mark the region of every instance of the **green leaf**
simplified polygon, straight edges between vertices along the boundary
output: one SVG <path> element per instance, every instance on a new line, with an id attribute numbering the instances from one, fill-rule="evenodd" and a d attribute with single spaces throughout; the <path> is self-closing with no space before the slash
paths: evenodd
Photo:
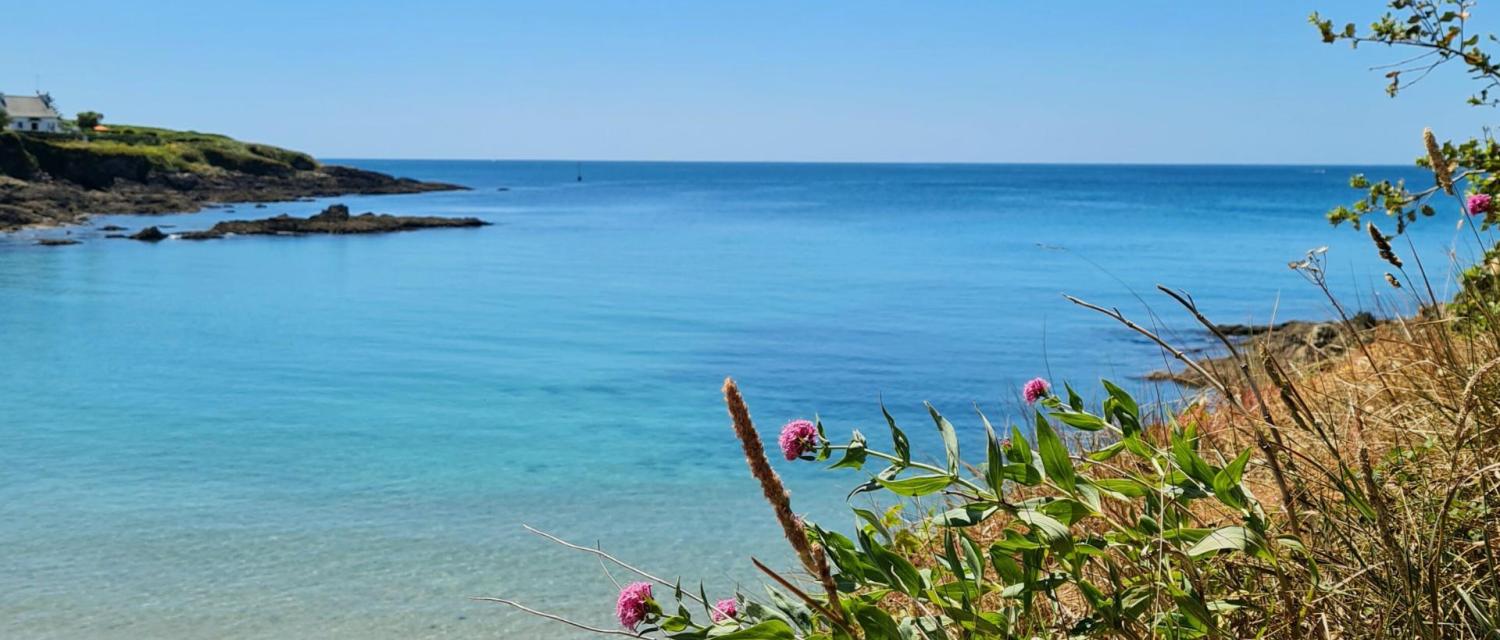
<path id="1" fill-rule="evenodd" d="M 866 441 L 863 435 L 857 430 L 855 430 L 843 457 L 840 461 L 829 468 L 847 468 L 860 469 L 867 458 L 867 454 Z"/>
<path id="2" fill-rule="evenodd" d="M 1101 380 L 1102 384 L 1107 390 L 1112 398 L 1116 400 L 1122 408 L 1132 415 L 1138 417 L 1139 415 L 1139 407 L 1132 397 L 1122 389 L 1108 380 Z"/>
<path id="3" fill-rule="evenodd" d="M 946 455 L 948 472 L 950 476 L 958 476 L 960 460 L 958 439 L 953 425 L 945 418 L 929 403 L 924 403 L 933 419 L 941 435 Z"/>
<path id="4" fill-rule="evenodd" d="M 1026 537 L 1016 530 L 1007 528 L 1004 537 L 992 543 L 992 550 L 997 549 L 1007 552 L 1016 552 L 1042 549 L 1045 546 L 1038 542 Z"/>
<path id="5" fill-rule="evenodd" d="M 886 489 L 901 496 L 912 497 L 927 495 L 941 491 L 953 481 L 950 476 L 933 474 L 929 475 L 916 476 L 895 480 L 887 480 L 877 477 L 876 481 Z"/>
<path id="6" fill-rule="evenodd" d="M 1247 528 L 1240 526 L 1227 526 L 1214 530 L 1200 540 L 1187 551 L 1188 555 L 1196 557 L 1227 550 L 1236 550 L 1245 551 L 1253 554 L 1257 553 L 1262 545 L 1258 541 L 1259 537 Z"/>
<path id="7" fill-rule="evenodd" d="M 1242 510 L 1248 506 L 1243 493 L 1240 489 L 1240 485 L 1243 473 L 1250 456 L 1250 450 L 1246 449 L 1227 466 L 1215 474 L 1212 483 L 1215 495 L 1222 502 L 1231 507 Z"/>
<path id="8" fill-rule="evenodd" d="M 1081 412 L 1085 409 L 1083 400 L 1067 382 L 1063 383 L 1068 396 L 1067 405 L 1076 412 Z"/>
<path id="9" fill-rule="evenodd" d="M 996 575 L 1000 577 L 1001 581 L 1008 584 L 1019 582 L 1024 579 L 1024 574 L 1020 564 L 998 545 L 992 545 L 989 550 L 989 559 Z"/>
<path id="10" fill-rule="evenodd" d="M 820 417 L 816 413 L 814 417 L 815 429 L 817 434 L 818 450 L 814 460 L 821 461 L 827 460 L 831 451 L 830 442 L 826 435 L 824 427 Z"/>
<path id="11" fill-rule="evenodd" d="M 1048 478 L 1065 491 L 1072 493 L 1076 487 L 1075 473 L 1066 447 L 1042 414 L 1037 411 L 1037 446 Z"/>
<path id="12" fill-rule="evenodd" d="M 1037 486 L 1041 484 L 1044 474 L 1040 459 L 1034 456 L 1027 440 L 1017 427 L 1013 425 L 1010 443 L 1006 450 L 1007 459 L 1009 463 L 1006 467 L 1006 477 L 1029 486 Z"/>
<path id="13" fill-rule="evenodd" d="M 1051 543 L 1069 538 L 1069 531 L 1067 527 L 1050 516 L 1040 511 L 1029 509 L 1017 510 L 1016 519 L 1031 527 L 1033 531 L 1039 533 L 1043 539 Z"/>
<path id="14" fill-rule="evenodd" d="M 890 551 L 868 536 L 860 533 L 859 541 L 867 556 L 874 564 L 877 569 L 887 577 L 888 585 L 916 598 L 926 588 L 926 584 L 920 572 L 907 560 L 899 554 Z"/>
<path id="15" fill-rule="evenodd" d="M 1150 491 L 1149 487 L 1137 481 L 1126 478 L 1110 478 L 1106 479 L 1093 480 L 1092 484 L 1104 491 L 1110 492 L 1128 498 L 1141 498 L 1147 495 Z"/>
<path id="16" fill-rule="evenodd" d="M 1108 461 L 1126 449 L 1128 441 L 1122 440 L 1101 449 L 1087 454 L 1086 457 L 1090 460 L 1097 462 Z"/>
<path id="17" fill-rule="evenodd" d="M 891 540 L 891 535 L 887 527 L 881 520 L 879 516 L 872 512 L 865 509 L 855 507 L 852 509 L 856 515 L 867 522 L 888 542 Z"/>
<path id="18" fill-rule="evenodd" d="M 910 466 L 910 445 L 907 437 L 896 424 L 895 420 L 881 402 L 881 410 L 888 424 L 891 431 L 894 450 L 901 461 L 902 466 Z"/>
<path id="19" fill-rule="evenodd" d="M 1003 487 L 1005 476 L 1004 470 L 1005 466 L 1004 452 L 1001 444 L 991 424 L 976 405 L 976 411 L 979 415 L 986 432 L 987 440 L 987 460 L 985 478 L 987 483 L 997 498 L 1003 496 Z"/>
<path id="20" fill-rule="evenodd" d="M 1041 511 L 1053 517 L 1065 526 L 1070 526 L 1082 519 L 1095 513 L 1089 506 L 1076 500 L 1068 499 L 1060 499 L 1048 503 L 1040 507 Z"/>
<path id="21" fill-rule="evenodd" d="M 1041 472 L 1037 469 L 1035 465 L 1014 463 L 1005 465 L 1001 470 L 1004 478 L 1029 486 L 1036 486 L 1041 484 L 1043 476 Z"/>
<path id="22" fill-rule="evenodd" d="M 812 611 L 800 601 L 795 601 L 766 584 L 765 590 L 774 608 L 783 614 L 782 619 L 789 622 L 795 621 L 800 624 L 806 624 L 812 621 Z"/>
<path id="23" fill-rule="evenodd" d="M 865 632 L 865 637 L 869 640 L 902 640 L 902 635 L 894 619 L 888 614 L 876 606 L 861 604 L 857 604 L 852 607 L 855 620 Z"/>
<path id="24" fill-rule="evenodd" d="M 1026 465 L 1032 465 L 1032 453 L 1028 442 L 1017 426 L 1012 425 L 1012 436 L 1006 452 L 1009 463 L 1018 463 Z"/>
<path id="25" fill-rule="evenodd" d="M 932 521 L 942 526 L 955 527 L 966 527 L 975 525 L 987 519 L 1000 509 L 997 505 L 983 503 L 973 503 L 952 509 L 933 517 Z"/>
<path id="26" fill-rule="evenodd" d="M 851 499 L 857 494 L 874 491 L 881 488 L 880 480 L 892 480 L 899 475 L 902 470 L 900 466 L 894 464 L 885 468 L 868 481 L 854 488 L 847 496 L 845 500 Z"/>
<path id="27" fill-rule="evenodd" d="M 1188 435 L 1173 437 L 1172 450 L 1174 459 L 1181 470 L 1189 477 L 1204 485 L 1212 486 L 1215 473 L 1193 448 L 1191 444 L 1192 440 Z"/>
<path id="28" fill-rule="evenodd" d="M 1175 588 L 1171 590 L 1174 601 L 1177 605 L 1179 611 L 1195 622 L 1205 630 L 1213 627 L 1213 621 L 1214 617 L 1205 604 L 1197 596 Z"/>
<path id="29" fill-rule="evenodd" d="M 1066 424 L 1077 429 L 1092 432 L 1102 430 L 1108 425 L 1104 420 L 1094 415 L 1083 412 L 1051 412 L 1051 415 Z"/>
<path id="30" fill-rule="evenodd" d="M 786 622 L 779 620 L 767 620 L 752 627 L 736 631 L 720 636 L 715 636 L 719 640 L 795 640 L 796 636 Z"/>

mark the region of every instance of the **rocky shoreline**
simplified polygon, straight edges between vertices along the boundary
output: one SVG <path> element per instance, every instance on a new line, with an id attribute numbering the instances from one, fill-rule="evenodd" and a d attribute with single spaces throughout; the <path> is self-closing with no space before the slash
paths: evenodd
<path id="1" fill-rule="evenodd" d="M 84 223 L 94 214 L 151 214 L 192 213 L 217 203 L 238 202 L 273 202 L 345 195 L 381 195 L 468 190 L 460 185 L 426 182 L 342 166 L 327 165 L 280 175 L 255 175 L 240 173 L 205 175 L 190 173 L 152 175 L 144 182 L 118 179 L 107 187 L 89 188 L 70 181 L 44 176 L 29 181 L 0 176 L 0 233 L 24 228 L 53 227 Z"/>
<path id="2" fill-rule="evenodd" d="M 1342 355 L 1353 345 L 1353 340 L 1365 340 L 1367 334 L 1385 322 L 1368 313 L 1362 312 L 1351 317 L 1348 328 L 1341 322 L 1288 321 L 1274 325 L 1217 325 L 1216 330 L 1235 342 L 1237 347 L 1255 354 L 1251 363 L 1258 363 L 1261 354 L 1271 354 L 1286 367 L 1303 368 L 1316 365 Z M 1175 371 L 1165 370 L 1154 371 L 1143 377 L 1148 381 L 1171 382 L 1190 387 L 1207 387 L 1210 383 L 1202 374 L 1190 368 Z M 1235 379 L 1240 364 L 1227 354 L 1221 356 L 1196 358 L 1195 361 L 1205 369 L 1227 379 Z M 1351 326 L 1355 335 L 1350 335 Z"/>

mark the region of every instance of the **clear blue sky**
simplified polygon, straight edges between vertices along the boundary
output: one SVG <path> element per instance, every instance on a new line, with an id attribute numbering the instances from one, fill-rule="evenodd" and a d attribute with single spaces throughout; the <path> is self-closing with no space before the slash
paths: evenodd
<path id="1" fill-rule="evenodd" d="M 7 11 L 0 46 L 0 91 L 31 92 L 37 74 L 67 112 L 96 109 L 113 121 L 203 129 L 306 150 L 323 157 L 1038 162 L 1409 163 L 1424 125 L 1453 138 L 1493 121 L 1496 111 L 1463 106 L 1470 87 L 1456 67 L 1395 100 L 1385 98 L 1375 64 L 1394 60 L 1400 51 L 1322 45 L 1304 19 L 1311 10 L 1367 23 L 1383 6 L 1375 1 L 1177 2 L 862 1 L 812 2 L 773 0 L 447 1 L 331 0 L 212 2 L 75 0 L 46 11 Z M 1500 24 L 1499 3 L 1478 8 L 1479 25 Z"/>

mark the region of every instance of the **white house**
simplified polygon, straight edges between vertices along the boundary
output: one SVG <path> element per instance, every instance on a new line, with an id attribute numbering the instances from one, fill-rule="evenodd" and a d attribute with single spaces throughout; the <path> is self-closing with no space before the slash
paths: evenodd
<path id="1" fill-rule="evenodd" d="M 9 127 L 11 130 L 55 133 L 62 130 L 61 117 L 54 105 L 53 98 L 49 94 L 40 92 L 35 96 L 25 96 L 0 94 L 0 105 L 8 114 L 11 120 Z"/>

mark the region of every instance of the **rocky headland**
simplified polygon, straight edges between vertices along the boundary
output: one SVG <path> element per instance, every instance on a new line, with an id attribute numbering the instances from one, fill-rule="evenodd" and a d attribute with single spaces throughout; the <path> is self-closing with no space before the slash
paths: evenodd
<path id="1" fill-rule="evenodd" d="M 90 214 L 156 214 L 193 212 L 213 203 L 282 201 L 353 194 L 400 194 L 467 189 L 459 185 L 418 181 L 350 167 L 321 164 L 306 154 L 267 145 L 241 142 L 224 136 L 150 128 L 119 126 L 112 133 L 88 138 L 0 132 L 0 233 L 26 227 L 57 226 L 84 222 Z"/>

